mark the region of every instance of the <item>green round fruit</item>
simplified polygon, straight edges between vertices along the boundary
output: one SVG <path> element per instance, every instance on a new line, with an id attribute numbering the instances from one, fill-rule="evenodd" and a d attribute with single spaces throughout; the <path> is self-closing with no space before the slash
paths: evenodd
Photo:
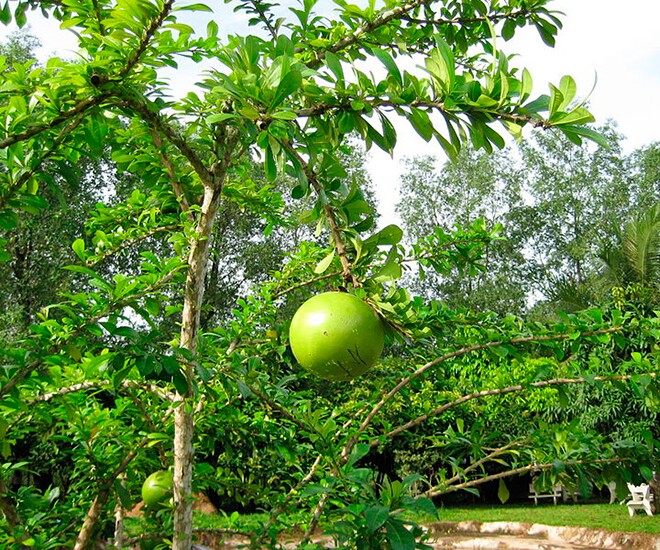
<path id="1" fill-rule="evenodd" d="M 384 344 L 384 328 L 381 320 L 372 308 L 359 298 L 351 294 L 340 292 L 327 292 L 315 296 L 303 303 L 293 316 L 289 331 L 290 344 L 295 358 L 304 369 L 324 379 L 336 381 L 349 380 L 365 372 L 375 364 L 381 355 Z"/>
<path id="2" fill-rule="evenodd" d="M 151 508 L 163 505 L 166 501 L 172 497 L 173 491 L 173 475 L 171 471 L 165 471 L 161 470 L 155 472 L 146 478 L 143 484 L 141 492 L 143 500 L 146 506 Z"/>

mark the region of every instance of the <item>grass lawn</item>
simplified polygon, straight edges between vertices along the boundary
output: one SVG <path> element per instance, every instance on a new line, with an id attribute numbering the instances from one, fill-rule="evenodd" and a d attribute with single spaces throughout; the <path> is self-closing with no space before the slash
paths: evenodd
<path id="1" fill-rule="evenodd" d="M 635 516 L 630 517 L 626 506 L 617 504 L 583 504 L 541 505 L 520 505 L 476 506 L 461 508 L 448 507 L 439 509 L 439 516 L 441 521 L 476 521 L 487 522 L 504 521 L 537 523 L 558 526 L 575 526 L 604 529 L 612 531 L 637 532 L 660 534 L 660 515 L 650 516 L 638 512 Z"/>

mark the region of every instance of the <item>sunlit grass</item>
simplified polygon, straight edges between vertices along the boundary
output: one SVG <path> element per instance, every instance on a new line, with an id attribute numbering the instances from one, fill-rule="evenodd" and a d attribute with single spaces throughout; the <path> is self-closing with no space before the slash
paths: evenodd
<path id="1" fill-rule="evenodd" d="M 438 512 L 440 521 L 458 522 L 463 521 L 497 522 L 501 521 L 535 523 L 556 526 L 571 526 L 601 529 L 612 531 L 649 533 L 660 535 L 660 515 L 650 516 L 638 512 L 635 516 L 629 517 L 627 506 L 616 504 L 564 504 L 556 505 L 490 505 L 440 508 Z M 268 518 L 268 514 L 216 514 L 208 515 L 195 513 L 195 528 L 200 529 L 223 529 L 240 533 L 258 532 Z M 304 531 L 306 515 L 295 516 L 280 516 L 275 530 L 293 533 Z M 128 523 L 132 535 L 139 531 L 143 520 L 131 518 Z M 422 523 L 430 519 L 425 517 L 417 520 Z"/>
<path id="2" fill-rule="evenodd" d="M 501 521 L 537 523 L 556 526 L 575 526 L 627 532 L 642 532 L 656 534 L 660 534 L 660 516 L 649 516 L 638 512 L 635 516 L 630 517 L 626 506 L 617 504 L 565 504 L 556 506 L 552 505 L 524 506 L 509 505 L 477 506 L 461 508 L 448 507 L 439 510 L 440 521 L 473 521 L 490 522 Z"/>

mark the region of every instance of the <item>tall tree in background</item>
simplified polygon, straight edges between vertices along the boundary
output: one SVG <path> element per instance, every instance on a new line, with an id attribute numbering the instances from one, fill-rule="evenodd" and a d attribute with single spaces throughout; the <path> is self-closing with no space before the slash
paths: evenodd
<path id="1" fill-rule="evenodd" d="M 439 169 L 433 157 L 419 157 L 408 159 L 401 183 L 401 199 L 396 208 L 401 217 L 408 236 L 412 239 L 431 233 L 437 227 L 448 233 L 457 227 L 468 227 L 478 219 L 483 219 L 489 228 L 501 224 L 500 240 L 491 243 L 484 259 L 484 269 L 479 271 L 456 270 L 451 277 L 428 273 L 422 281 L 412 275 L 410 285 L 424 295 L 440 299 L 454 307 L 468 307 L 483 311 L 494 311 L 502 313 L 519 313 L 523 311 L 528 290 L 524 275 L 523 243 L 516 238 L 508 221 L 512 211 L 523 206 L 522 190 L 524 181 L 520 169 L 515 168 L 506 152 L 489 153 L 469 148 L 462 149 L 455 160 L 445 162 Z"/>
<path id="2" fill-rule="evenodd" d="M 644 201 L 654 199 L 652 178 L 653 148 L 625 157 L 620 145 L 622 138 L 611 124 L 599 129 L 608 144 L 575 144 L 564 138 L 537 132 L 527 141 L 490 155 L 474 151 L 463 151 L 455 161 L 447 161 L 438 172 L 430 158 L 411 159 L 402 182 L 402 199 L 398 210 L 410 235 L 421 235 L 435 225 L 446 229 L 457 223 L 464 225 L 483 217 L 490 224 L 501 223 L 504 242 L 492 243 L 488 259 L 488 271 L 473 277 L 459 272 L 450 278 L 432 276 L 418 285 L 429 294 L 450 302 L 480 309 L 489 308 L 499 311 L 523 311 L 529 301 L 550 300 L 558 307 L 570 311 L 587 307 L 603 299 L 599 272 L 601 243 L 620 231 L 620 220 L 629 218 Z"/>
<path id="3" fill-rule="evenodd" d="M 552 294 L 556 283 L 566 283 L 580 287 L 586 285 L 597 264 L 596 253 L 601 240 L 615 231 L 618 221 L 627 217 L 631 208 L 631 182 L 620 143 L 622 138 L 612 126 L 599 128 L 607 140 L 607 146 L 585 145 L 579 146 L 559 137 L 552 139 L 540 133 L 520 147 L 522 165 L 525 171 L 525 190 L 531 198 L 531 204 L 516 211 L 516 226 L 531 262 L 533 282 L 543 294 Z"/>
<path id="4" fill-rule="evenodd" d="M 88 213 L 102 196 L 102 167 L 85 159 L 77 166 L 60 163 L 57 167 L 51 166 L 44 177 L 42 193 L 27 198 L 26 215 L 5 210 L 5 215 L 2 219 L 2 228 L 8 237 L 4 240 L 0 237 L 5 247 L 5 261 L 0 264 L 0 342 L 5 334 L 18 334 L 23 332 L 29 324 L 36 320 L 36 312 L 57 300 L 58 293 L 66 291 L 72 274 L 62 270 L 61 266 L 73 261 L 75 257 L 69 245 L 77 238 Z M 23 71 L 36 68 L 35 50 L 40 44 L 37 38 L 25 32 L 19 31 L 9 35 L 7 41 L 0 44 L 0 56 L 4 56 L 6 63 L 4 70 L 8 76 L 13 67 L 22 67 Z M 0 102 L 7 102 L 7 94 L 0 96 Z"/>
<path id="5" fill-rule="evenodd" d="M 603 245 L 599 257 L 605 266 L 602 273 L 603 285 L 611 292 L 615 292 L 618 302 L 625 298 L 634 300 L 650 310 L 658 306 L 660 297 L 660 202 L 649 207 L 637 211 L 632 219 L 615 233 L 610 241 Z"/>

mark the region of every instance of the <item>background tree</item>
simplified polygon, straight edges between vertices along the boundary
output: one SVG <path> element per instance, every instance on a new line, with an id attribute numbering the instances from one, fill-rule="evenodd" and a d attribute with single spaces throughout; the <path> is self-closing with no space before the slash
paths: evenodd
<path id="1" fill-rule="evenodd" d="M 408 159 L 401 184 L 401 202 L 396 206 L 409 239 L 413 239 L 433 232 L 436 226 L 449 233 L 456 227 L 468 227 L 481 218 L 490 229 L 501 224 L 500 238 L 489 245 L 483 261 L 484 269 L 477 271 L 458 270 L 449 278 L 428 272 L 421 281 L 415 276 L 411 277 L 410 286 L 429 297 L 442 299 L 452 306 L 505 313 L 520 313 L 524 311 L 528 285 L 525 279 L 525 260 L 522 253 L 523 243 L 513 234 L 512 213 L 523 206 L 523 180 L 516 181 L 516 177 L 521 171 L 513 166 L 506 152 L 489 153 L 465 147 L 454 160 L 445 162 L 440 170 L 436 169 L 435 160 L 430 157 Z"/>
<path id="2" fill-rule="evenodd" d="M 599 257 L 605 266 L 601 275 L 603 286 L 617 298 L 617 303 L 621 306 L 621 300 L 626 297 L 650 309 L 657 307 L 660 278 L 660 205 L 656 204 L 638 212 L 621 230 L 615 233 L 613 240 L 604 244 Z"/>
<path id="3" fill-rule="evenodd" d="M 446 229 L 457 223 L 464 224 L 479 218 L 485 218 L 491 226 L 500 222 L 503 242 L 494 242 L 489 251 L 487 271 L 473 275 L 458 272 L 450 278 L 439 279 L 431 275 L 416 286 L 428 295 L 448 300 L 452 303 L 502 312 L 524 312 L 531 303 L 548 301 L 550 309 L 577 310 L 605 301 L 609 290 L 602 287 L 600 254 L 603 242 L 620 232 L 619 221 L 633 216 L 636 206 L 655 197 L 651 177 L 642 159 L 652 158 L 651 149 L 624 156 L 620 143 L 622 138 L 610 123 L 599 130 L 607 141 L 607 146 L 590 144 L 577 145 L 564 138 L 537 133 L 519 145 L 490 155 L 478 152 L 462 152 L 456 160 L 444 163 L 439 176 L 431 159 L 411 159 L 402 182 L 402 201 L 397 208 L 410 235 L 420 235 L 434 226 Z M 536 307 L 537 313 L 544 307 L 540 302 Z"/>

